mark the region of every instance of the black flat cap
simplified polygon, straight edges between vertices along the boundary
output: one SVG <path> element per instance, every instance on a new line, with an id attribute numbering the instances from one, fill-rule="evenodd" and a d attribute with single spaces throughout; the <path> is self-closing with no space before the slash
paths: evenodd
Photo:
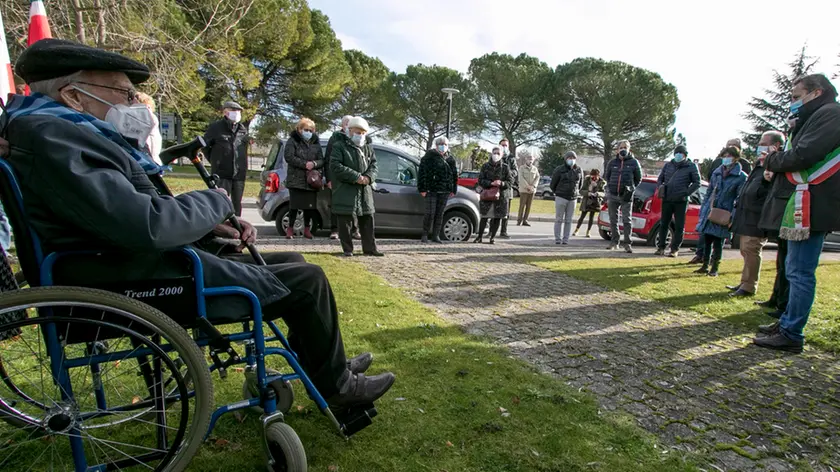
<path id="1" fill-rule="evenodd" d="M 41 81 L 69 75 L 82 70 L 122 72 L 126 74 L 133 84 L 145 82 L 150 76 L 149 68 L 143 64 L 116 53 L 65 40 L 55 39 L 41 39 L 25 50 L 20 56 L 15 66 L 15 73 L 29 83 Z"/>

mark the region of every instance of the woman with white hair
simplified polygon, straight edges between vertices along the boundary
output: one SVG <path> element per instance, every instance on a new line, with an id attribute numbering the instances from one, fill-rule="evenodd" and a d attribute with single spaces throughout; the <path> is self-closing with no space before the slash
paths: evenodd
<path id="1" fill-rule="evenodd" d="M 457 189 L 457 167 L 454 159 L 449 153 L 449 140 L 445 137 L 440 137 L 435 140 L 435 147 L 428 150 L 420 162 L 418 176 L 418 190 L 426 202 L 421 243 L 427 243 L 430 229 L 433 243 L 442 243 L 440 236 L 444 211 L 449 197 L 454 196 Z"/>
<path id="2" fill-rule="evenodd" d="M 478 185 L 483 189 L 480 198 L 480 205 L 481 219 L 478 231 L 478 236 L 473 243 L 481 243 L 483 233 L 486 227 L 488 219 L 490 220 L 490 244 L 494 244 L 496 234 L 503 219 L 508 215 L 509 199 L 507 190 L 512 188 L 512 179 L 510 168 L 502 160 L 502 149 L 497 146 L 492 149 L 491 160 L 483 165 L 478 180 Z"/>

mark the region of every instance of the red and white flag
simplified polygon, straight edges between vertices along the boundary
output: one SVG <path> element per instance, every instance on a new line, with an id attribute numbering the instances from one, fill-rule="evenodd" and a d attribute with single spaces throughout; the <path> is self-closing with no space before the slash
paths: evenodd
<path id="1" fill-rule="evenodd" d="M 42 0 L 31 0 L 30 5 L 30 17 L 27 46 L 30 46 L 39 40 L 52 37 L 45 8 Z"/>
<path id="2" fill-rule="evenodd" d="M 0 13 L 0 100 L 2 100 L 4 104 L 6 103 L 10 94 L 14 93 L 15 89 L 14 81 L 6 39 L 5 31 L 2 19 L 2 15 Z"/>

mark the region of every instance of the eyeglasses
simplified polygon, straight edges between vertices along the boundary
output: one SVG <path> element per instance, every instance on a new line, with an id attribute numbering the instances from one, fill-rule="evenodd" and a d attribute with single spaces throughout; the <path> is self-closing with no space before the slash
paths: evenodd
<path id="1" fill-rule="evenodd" d="M 132 103 L 136 101 L 138 93 L 136 89 L 132 88 L 127 89 L 109 86 L 98 84 L 83 82 L 76 82 L 76 83 L 90 86 L 102 88 L 124 93 L 126 95 L 128 103 Z"/>

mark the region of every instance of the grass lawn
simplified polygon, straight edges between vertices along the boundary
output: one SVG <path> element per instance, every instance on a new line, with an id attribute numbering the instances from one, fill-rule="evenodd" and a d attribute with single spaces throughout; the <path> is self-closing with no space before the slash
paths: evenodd
<path id="1" fill-rule="evenodd" d="M 697 267 L 665 258 L 590 258 L 586 259 L 542 258 L 526 258 L 531 262 L 541 267 L 616 290 L 628 292 L 643 298 L 662 302 L 666 304 L 747 325 L 753 327 L 773 321 L 754 306 L 753 301 L 769 299 L 775 275 L 774 259 L 765 260 L 761 274 L 762 279 L 756 299 L 729 299 L 725 285 L 736 285 L 740 280 L 742 260 L 724 260 L 721 265 L 721 276 L 715 279 L 691 273 Z M 808 344 L 820 347 L 829 351 L 840 352 L 840 315 L 836 309 L 840 300 L 840 263 L 831 262 L 821 264 L 817 271 L 817 297 L 805 332 Z"/>
<path id="2" fill-rule="evenodd" d="M 181 177 L 164 176 L 165 181 L 175 195 L 194 190 L 200 190 L 207 189 L 206 185 L 197 175 L 195 178 Z M 260 189 L 260 185 L 259 181 L 247 180 L 245 186 L 244 197 L 257 198 Z"/>
<path id="3" fill-rule="evenodd" d="M 348 353 L 374 352 L 376 357 L 372 372 L 391 370 L 397 374 L 397 383 L 385 398 L 378 402 L 379 415 L 373 425 L 348 441 L 340 439 L 310 401 L 301 395 L 286 420 L 303 439 L 311 471 L 452 471 L 625 471 L 654 470 L 661 471 L 696 470 L 683 456 L 654 447 L 655 439 L 640 429 L 630 417 L 600 412 L 594 400 L 510 357 L 505 350 L 463 334 L 458 327 L 445 325 L 435 314 L 354 263 L 323 255 L 308 256 L 308 260 L 322 266 L 332 281 L 341 314 L 342 329 Z M 232 415 L 224 416 L 214 432 L 214 440 L 202 448 L 189 470 L 201 471 L 262 470 L 257 417 L 250 412 L 240 421 Z M 215 377 L 218 402 L 230 402 L 239 398 L 242 375 L 232 373 L 224 382 Z"/>
<path id="4" fill-rule="evenodd" d="M 554 199 L 546 200 L 539 196 L 536 195 L 532 203 L 531 214 L 537 214 L 544 215 L 546 214 L 555 215 L 555 206 Z M 518 214 L 519 204 L 520 198 L 513 198 L 511 206 L 511 212 L 514 216 Z M 576 213 L 579 217 L 579 213 L 576 208 Z"/>

